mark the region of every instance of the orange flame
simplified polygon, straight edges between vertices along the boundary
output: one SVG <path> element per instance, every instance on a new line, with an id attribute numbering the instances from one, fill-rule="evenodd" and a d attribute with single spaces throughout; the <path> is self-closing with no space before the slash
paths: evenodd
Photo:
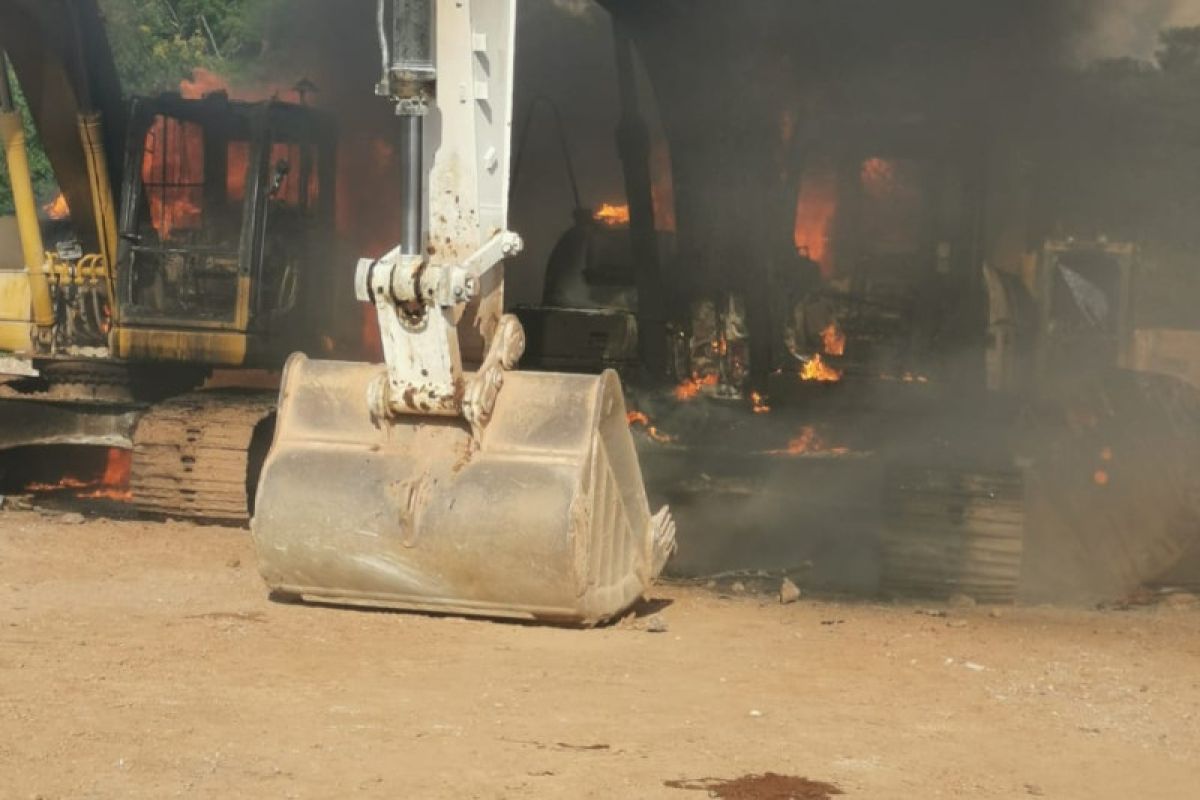
<path id="1" fill-rule="evenodd" d="M 703 387 L 714 386 L 719 382 L 719 377 L 715 374 L 710 374 L 702 377 L 698 376 L 693 377 L 684 381 L 674 388 L 674 395 L 675 399 L 680 402 L 688 402 L 696 398 Z"/>
<path id="2" fill-rule="evenodd" d="M 70 214 L 70 210 L 68 202 L 62 192 L 59 192 L 55 198 L 42 207 L 44 212 L 50 220 L 60 220 L 67 219 Z"/>
<path id="3" fill-rule="evenodd" d="M 664 140 L 656 138 L 652 145 L 650 161 L 652 174 L 651 178 L 652 182 L 651 190 L 655 227 L 657 231 L 672 232 L 676 231 L 676 215 L 672 169 L 669 148 Z"/>
<path id="4" fill-rule="evenodd" d="M 203 97 L 214 92 L 223 91 L 230 92 L 230 85 L 225 78 L 204 68 L 195 68 L 190 79 L 186 78 L 180 81 L 179 90 L 182 99 L 194 100 L 203 99 Z"/>
<path id="5" fill-rule="evenodd" d="M 651 198 L 654 228 L 660 232 L 674 232 L 676 228 L 676 216 L 673 179 L 669 148 L 664 139 L 656 139 L 652 142 L 650 157 L 651 183 Z M 630 224 L 630 211 L 627 204 L 616 204 L 604 203 L 594 216 L 596 220 L 611 227 L 619 227 Z"/>
<path id="6" fill-rule="evenodd" d="M 810 360 L 802 366 L 800 373 L 801 380 L 828 383 L 833 383 L 842 380 L 843 375 L 841 371 L 825 363 L 820 354 L 814 354 Z"/>
<path id="7" fill-rule="evenodd" d="M 846 338 L 844 334 L 838 327 L 836 322 L 831 322 L 822 332 L 823 348 L 825 354 L 839 357 L 845 355 Z"/>
<path id="8" fill-rule="evenodd" d="M 296 88 L 283 85 L 239 81 L 236 87 L 225 77 L 202 67 L 193 68 L 191 77 L 180 80 L 179 93 L 184 100 L 199 100 L 210 94 L 217 92 L 225 92 L 232 98 L 249 101 L 257 101 L 278 98 L 290 100 L 295 99 Z"/>
<path id="9" fill-rule="evenodd" d="M 822 276 L 827 279 L 833 276 L 834 269 L 830 241 L 837 203 L 837 182 L 834 170 L 829 167 L 803 175 L 797 203 L 793 236 L 795 247 L 800 254 L 805 255 L 820 266 Z"/>
<path id="10" fill-rule="evenodd" d="M 630 426 L 642 426 L 645 430 L 647 434 L 653 441 L 664 444 L 676 441 L 676 437 L 661 432 L 654 426 L 650 424 L 650 418 L 645 413 L 638 411 L 630 411 L 627 415 L 627 421 Z"/>
<path id="11" fill-rule="evenodd" d="M 766 399 L 760 392 L 754 391 L 750 395 L 753 413 L 758 414 L 767 414 L 771 412 L 771 408 Z"/>
<path id="12" fill-rule="evenodd" d="M 628 205 L 617 205 L 608 203 L 604 203 L 594 214 L 594 219 L 599 222 L 611 227 L 617 227 L 628 225 L 630 221 L 630 213 Z"/>
<path id="13" fill-rule="evenodd" d="M 850 452 L 848 448 L 840 446 L 830 447 L 812 425 L 806 425 L 789 441 L 786 449 L 770 451 L 768 454 L 796 456 L 814 453 L 827 453 L 835 455 L 844 455 Z"/>
<path id="14" fill-rule="evenodd" d="M 159 115 L 147 131 L 142 157 L 141 174 L 150 208 L 152 223 L 160 238 L 167 240 L 176 229 L 193 230 L 203 225 L 203 212 L 200 204 L 203 196 L 204 154 L 203 132 L 199 124 Z"/>
<path id="15" fill-rule="evenodd" d="M 70 475 L 65 476 L 55 483 L 30 483 L 25 486 L 23 490 L 36 493 L 55 492 L 65 490 L 77 490 L 75 496 L 82 499 L 106 499 L 118 501 L 128 501 L 132 499 L 132 493 L 129 486 L 132 458 L 132 451 L 118 448 L 109 448 L 107 452 L 104 471 L 98 478 L 86 479 Z"/>

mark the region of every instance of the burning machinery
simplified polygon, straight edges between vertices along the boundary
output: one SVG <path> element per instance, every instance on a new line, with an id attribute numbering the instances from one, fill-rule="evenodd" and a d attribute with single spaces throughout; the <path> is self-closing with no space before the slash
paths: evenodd
<path id="1" fill-rule="evenodd" d="M 18 75 L 26 78 L 32 112 L 64 193 L 51 210 L 54 248 L 45 248 L 23 163 L 21 122 L 12 109 L 6 69 L 0 69 L 0 99 L 6 147 L 16 193 L 25 271 L 0 273 L 0 348 L 23 361 L 28 376 L 4 385 L 0 449 L 49 445 L 84 445 L 133 449 L 130 484 L 134 504 L 153 511 L 245 521 L 256 474 L 252 449 L 268 435 L 274 397 L 254 392 L 192 392 L 216 369 L 277 368 L 293 350 L 322 351 L 336 338 L 332 244 L 335 134 L 331 120 L 310 108 L 278 101 L 236 102 L 219 93 L 195 101 L 172 94 L 123 102 L 116 90 L 102 25 L 93 3 L 28 3 L 13 0 L 0 4 L 5 40 Z M 65 129 L 77 124 L 74 141 Z"/>

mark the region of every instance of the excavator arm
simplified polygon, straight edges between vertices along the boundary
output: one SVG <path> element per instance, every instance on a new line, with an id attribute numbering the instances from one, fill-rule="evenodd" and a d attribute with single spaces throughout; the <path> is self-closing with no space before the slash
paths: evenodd
<path id="1" fill-rule="evenodd" d="M 307 600 L 591 624 L 618 616 L 642 595 L 674 549 L 674 525 L 666 508 L 651 516 L 628 423 L 620 381 L 611 370 L 599 376 L 522 373 L 514 369 L 524 344 L 518 320 L 502 313 L 502 259 L 520 249 L 520 238 L 506 229 L 516 2 L 512 0 L 380 0 L 378 18 L 382 78 L 376 90 L 395 105 L 404 166 L 400 189 L 403 212 L 401 244 L 381 259 L 360 261 L 355 279 L 359 298 L 374 305 L 383 335 L 385 366 L 291 358 L 283 376 L 276 436 L 262 471 L 252 526 L 261 573 L 274 592 Z M 474 373 L 464 369 L 456 330 L 469 301 L 480 299 L 474 322 L 487 344 L 485 358 Z"/>
<path id="2" fill-rule="evenodd" d="M 109 176 L 121 175 L 125 114 L 120 85 L 102 19 L 96 0 L 0 0 L 0 49 L 7 54 L 27 102 L 41 142 L 72 213 L 73 225 L 85 252 L 101 252 L 115 245 L 115 230 L 106 230 L 113 205 L 114 188 Z M 103 175 L 97 175 L 97 162 L 102 162 Z M 97 208 L 107 204 L 109 212 Z"/>
<path id="3" fill-rule="evenodd" d="M 62 323 L 52 287 L 67 288 L 76 309 L 74 319 L 90 321 L 83 327 L 90 344 L 102 343 L 115 302 L 114 265 L 118 248 L 111 166 L 118 163 L 123 126 L 119 85 L 98 8 L 93 0 L 0 0 L 0 131 L 12 181 L 26 280 L 9 268 L 0 274 L 0 349 L 29 356 L 50 354 L 66 343 L 56 332 Z M 14 105 L 7 66 L 10 59 L 56 179 L 71 210 L 72 225 L 80 247 L 46 254 L 29 174 L 24 124 Z"/>

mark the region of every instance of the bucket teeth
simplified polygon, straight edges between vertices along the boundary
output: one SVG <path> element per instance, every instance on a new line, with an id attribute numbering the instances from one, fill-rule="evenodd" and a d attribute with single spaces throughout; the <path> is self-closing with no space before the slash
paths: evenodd
<path id="1" fill-rule="evenodd" d="M 668 560 L 677 548 L 676 535 L 676 525 L 668 506 L 664 506 L 650 519 L 651 531 L 652 555 L 652 579 L 657 578 L 663 570 Z"/>

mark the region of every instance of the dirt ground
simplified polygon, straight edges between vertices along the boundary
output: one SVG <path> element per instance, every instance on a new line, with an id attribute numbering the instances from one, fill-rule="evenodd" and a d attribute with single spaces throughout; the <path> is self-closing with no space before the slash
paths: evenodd
<path id="1" fill-rule="evenodd" d="M 272 603 L 257 576 L 247 532 L 173 522 L 120 521 L 24 511 L 0 511 L 0 798 L 508 798 L 611 797 L 688 799 L 707 796 L 705 778 L 731 779 L 768 772 L 834 784 L 849 798 L 1200 798 L 1200 610 L 1162 606 L 1131 611 L 947 609 L 943 618 L 908 606 L 802 601 L 784 607 L 768 596 L 729 595 L 698 587 L 668 586 L 655 590 L 666 632 L 650 632 L 649 618 L 586 631 Z"/>

